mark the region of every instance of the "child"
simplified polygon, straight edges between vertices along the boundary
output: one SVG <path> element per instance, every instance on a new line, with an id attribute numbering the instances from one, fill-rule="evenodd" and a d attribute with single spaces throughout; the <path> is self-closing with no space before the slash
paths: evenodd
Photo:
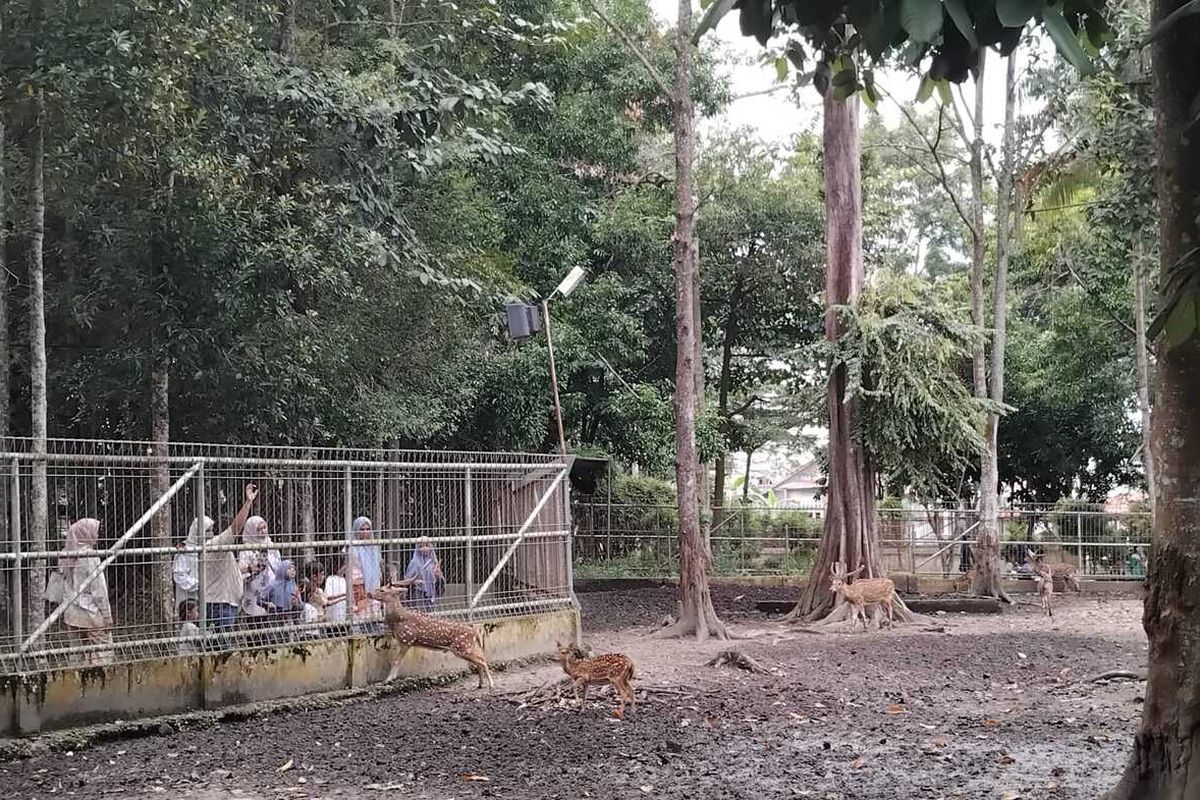
<path id="1" fill-rule="evenodd" d="M 344 607 L 345 594 L 327 595 L 323 587 L 326 581 L 325 569 L 320 562 L 313 562 L 307 565 L 304 596 L 304 622 L 314 624 L 329 621 L 332 616 L 330 606 Z M 309 630 L 309 634 L 315 636 L 321 632 L 315 627 Z"/>
<path id="2" fill-rule="evenodd" d="M 201 652 L 201 643 L 194 639 L 189 640 L 190 637 L 198 637 L 202 634 L 196 623 L 199 617 L 197 600 L 187 599 L 180 602 L 178 609 L 179 617 L 182 623 L 179 633 L 180 640 L 178 648 L 179 654 L 184 656 L 197 655 Z"/>
<path id="3" fill-rule="evenodd" d="M 301 612 L 303 604 L 297 579 L 295 564 L 288 560 L 283 560 L 279 564 L 274 578 L 263 591 L 259 599 L 269 616 L 269 626 L 275 627 L 294 622 Z"/>

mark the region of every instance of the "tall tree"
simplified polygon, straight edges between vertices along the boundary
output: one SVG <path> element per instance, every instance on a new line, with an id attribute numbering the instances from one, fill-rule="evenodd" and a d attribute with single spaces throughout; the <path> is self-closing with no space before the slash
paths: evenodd
<path id="1" fill-rule="evenodd" d="M 35 89 L 30 136 L 27 262 L 28 300 L 28 324 L 30 348 L 30 359 L 32 450 L 33 455 L 29 519 L 30 528 L 29 541 L 30 549 L 35 552 L 45 551 L 48 543 L 49 509 L 47 462 L 39 457 L 47 453 L 47 369 L 44 276 L 44 247 L 46 206 L 44 161 L 45 149 L 46 107 L 43 88 Z M 32 628 L 41 623 L 45 610 L 41 599 L 44 595 L 46 572 L 36 564 L 27 581 L 30 601 L 27 605 L 27 625 Z"/>
<path id="2" fill-rule="evenodd" d="M 1200 582 L 1200 459 L 1195 458 L 1200 449 L 1200 252 L 1200 139 L 1187 133 L 1200 121 L 1200 51 L 1200 20 L 1182 0 L 1154 1 L 1153 86 L 1156 133 L 1160 249 L 1159 318 L 1164 335 L 1157 343 L 1156 400 L 1153 415 L 1153 451 L 1160 480 L 1143 620 L 1149 640 L 1149 666 L 1145 706 L 1133 753 L 1122 780 L 1109 796 L 1113 800 L 1182 800 L 1200 795 L 1200 606 L 1195 601 L 1195 588 Z"/>

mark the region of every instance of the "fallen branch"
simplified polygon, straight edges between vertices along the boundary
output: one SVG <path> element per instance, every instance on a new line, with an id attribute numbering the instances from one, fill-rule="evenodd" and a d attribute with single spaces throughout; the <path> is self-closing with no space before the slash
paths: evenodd
<path id="1" fill-rule="evenodd" d="M 1085 679 L 1081 682 L 1090 683 L 1108 680 L 1122 679 L 1131 680 L 1142 681 L 1146 679 L 1146 675 L 1142 672 L 1119 670 L 1105 672 Z"/>
<path id="2" fill-rule="evenodd" d="M 731 666 L 757 674 L 767 675 L 771 673 L 756 660 L 740 651 L 736 650 L 722 650 L 714 658 L 706 662 L 706 666 L 714 667 L 719 666 Z"/>

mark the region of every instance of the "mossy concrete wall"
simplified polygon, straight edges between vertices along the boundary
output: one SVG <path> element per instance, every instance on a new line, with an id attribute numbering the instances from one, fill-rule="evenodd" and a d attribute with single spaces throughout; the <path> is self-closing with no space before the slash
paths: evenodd
<path id="1" fill-rule="evenodd" d="M 168 658 L 98 668 L 58 670 L 0 678 L 0 734 L 21 735 L 88 724 L 126 720 L 298 696 L 304 694 L 365 686 L 382 680 L 391 668 L 391 637 L 359 636 L 345 639 L 296 643 L 269 650 L 242 651 L 201 656 Z M 576 609 L 480 623 L 489 662 L 498 663 L 552 652 L 556 641 L 578 641 L 579 617 Z M 467 665 L 452 655 L 413 647 L 403 655 L 401 677 L 431 677 L 461 670 Z"/>

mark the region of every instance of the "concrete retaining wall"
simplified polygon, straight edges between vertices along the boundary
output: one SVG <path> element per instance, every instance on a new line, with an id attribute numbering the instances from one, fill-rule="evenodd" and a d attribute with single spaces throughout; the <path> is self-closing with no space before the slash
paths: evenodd
<path id="1" fill-rule="evenodd" d="M 192 711 L 365 686 L 382 680 L 390 669 L 390 637 L 359 636 L 345 639 L 297 643 L 271 650 L 244 651 L 201 656 L 169 658 L 98 668 L 59 670 L 0 678 L 0 734 L 23 735 L 49 730 Z M 496 663 L 552 652 L 556 641 L 578 641 L 579 615 L 574 609 L 557 612 L 481 623 L 488 661 Z M 401 677 L 431 677 L 461 670 L 467 665 L 450 654 L 410 647 L 402 662 Z"/>

